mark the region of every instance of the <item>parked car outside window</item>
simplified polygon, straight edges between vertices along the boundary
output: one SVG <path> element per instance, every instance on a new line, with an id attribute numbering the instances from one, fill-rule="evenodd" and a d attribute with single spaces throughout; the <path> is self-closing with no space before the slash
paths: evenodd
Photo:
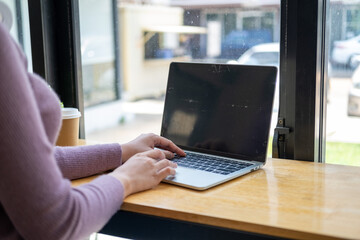
<path id="1" fill-rule="evenodd" d="M 240 31 L 236 30 L 229 33 L 225 38 L 222 43 L 221 48 L 221 57 L 227 59 L 237 58 L 241 55 L 247 50 L 254 46 L 259 44 L 264 43 L 272 42 L 272 35 L 270 31 L 265 29 L 266 30 L 244 30 Z"/>
<path id="2" fill-rule="evenodd" d="M 253 47 L 247 51 L 242 55 L 238 58 L 237 62 L 241 64 L 254 65 L 267 65 L 279 67 L 279 43 L 267 43 L 265 44 L 260 44 Z"/>
<path id="3" fill-rule="evenodd" d="M 350 67 L 351 69 L 355 69 L 359 64 L 360 48 L 360 35 L 353 38 L 347 39 L 349 40 L 335 41 L 334 43 L 334 47 L 332 51 L 331 57 L 331 61 L 333 64 L 340 65 L 344 65 Z"/>
<path id="4" fill-rule="evenodd" d="M 360 66 L 358 66 L 354 72 L 352 76 L 352 83 L 348 96 L 348 103 L 347 112 L 349 116 L 356 116 L 360 117 Z"/>

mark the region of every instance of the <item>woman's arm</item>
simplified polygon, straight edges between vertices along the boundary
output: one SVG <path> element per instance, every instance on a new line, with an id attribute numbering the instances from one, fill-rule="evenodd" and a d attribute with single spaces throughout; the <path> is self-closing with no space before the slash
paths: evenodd
<path id="1" fill-rule="evenodd" d="M 143 134 L 131 141 L 120 146 L 119 144 L 105 144 L 88 146 L 72 147 L 55 147 L 55 157 L 64 177 L 71 179 L 83 177 L 106 171 L 115 169 L 130 158 L 136 154 L 149 151 L 155 148 L 163 149 L 164 156 L 169 159 L 173 158 L 175 153 L 181 156 L 185 156 L 184 151 L 178 147 L 172 142 L 169 140 L 154 134 Z"/>
<path id="2" fill-rule="evenodd" d="M 88 176 L 114 169 L 118 167 L 122 164 L 121 158 L 122 154 L 122 150 L 119 144 L 113 143 L 115 144 L 103 144 L 86 146 L 70 147 L 55 147 L 55 156 L 58 166 L 59 166 L 64 177 L 70 179 L 74 179 Z"/>
<path id="3" fill-rule="evenodd" d="M 90 183 L 77 188 L 72 188 L 69 180 L 63 178 L 62 174 L 55 160 L 54 147 L 48 135 L 43 123 L 41 111 L 58 107 L 58 99 L 53 96 L 46 100 L 44 108 L 40 110 L 37 105 L 36 97 L 29 78 L 37 77 L 28 73 L 23 61 L 23 57 L 5 29 L 0 25 L 0 173 L 0 208 L 4 209 L 1 213 L 0 219 L 11 223 L 5 225 L 15 227 L 7 230 L 18 233 L 23 239 L 80 239 L 100 229 L 121 206 L 123 199 L 123 187 L 120 181 L 109 175 L 105 175 Z"/>
<path id="4" fill-rule="evenodd" d="M 8 232 L 13 235 L 18 233 L 19 237 L 27 239 L 81 239 L 100 229 L 120 207 L 124 197 L 132 193 L 155 187 L 161 180 L 170 174 L 175 174 L 176 164 L 166 160 L 165 156 L 172 157 L 174 152 L 181 155 L 186 154 L 169 140 L 153 135 L 144 135 L 136 140 L 124 146 L 123 153 L 119 144 L 111 145 L 78 147 L 74 148 L 55 148 L 54 144 L 60 121 L 60 114 L 53 110 L 59 107 L 59 101 L 42 80 L 35 75 L 27 73 L 27 68 L 24 62 L 24 57 L 0 22 L 0 204 L 0 222 L 5 221 L 4 225 L 0 225 L 0 233 Z M 121 159 L 125 162 L 122 166 L 117 168 L 110 174 L 104 175 L 89 183 L 76 188 L 72 188 L 69 180 L 62 175 L 73 178 L 113 168 L 121 164 Z M 162 148 L 168 151 L 154 150 L 155 146 Z M 12 229 L 1 229 L 5 225 Z M 125 153 L 126 157 L 120 158 Z"/>

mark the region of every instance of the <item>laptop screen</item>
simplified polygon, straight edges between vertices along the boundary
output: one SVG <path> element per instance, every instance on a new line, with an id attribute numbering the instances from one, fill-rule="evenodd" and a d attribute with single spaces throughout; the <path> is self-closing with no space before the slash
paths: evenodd
<path id="1" fill-rule="evenodd" d="M 162 124 L 161 135 L 169 139 L 186 150 L 214 154 L 246 160 L 265 162 L 274 97 L 277 68 L 268 66 L 250 66 L 226 64 L 180 63 L 171 63 L 169 73 Z"/>

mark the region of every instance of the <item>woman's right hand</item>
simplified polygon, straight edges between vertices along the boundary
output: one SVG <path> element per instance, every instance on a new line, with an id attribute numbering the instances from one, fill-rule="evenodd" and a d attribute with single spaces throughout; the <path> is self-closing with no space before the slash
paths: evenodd
<path id="1" fill-rule="evenodd" d="M 133 193 L 153 188 L 158 185 L 161 181 L 169 175 L 175 175 L 175 169 L 177 166 L 177 164 L 166 159 L 163 151 L 156 149 L 136 154 L 119 167 L 109 174 L 117 179 L 123 184 L 124 190 L 124 198 L 129 195 Z"/>
<path id="2" fill-rule="evenodd" d="M 175 153 L 180 156 L 186 156 L 185 152 L 177 146 L 170 140 L 152 133 L 147 134 L 143 134 L 131 141 L 127 143 L 121 145 L 122 149 L 122 162 L 125 163 L 129 158 L 137 153 L 144 152 L 156 148 L 162 149 L 165 154 L 167 159 L 172 159 Z"/>

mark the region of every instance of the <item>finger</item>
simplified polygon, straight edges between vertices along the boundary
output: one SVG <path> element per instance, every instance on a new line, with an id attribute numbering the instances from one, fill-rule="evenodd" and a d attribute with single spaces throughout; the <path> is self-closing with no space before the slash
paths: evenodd
<path id="1" fill-rule="evenodd" d="M 143 153 L 145 155 L 148 157 L 149 157 L 156 160 L 161 160 L 166 158 L 165 153 L 162 153 L 164 152 L 158 149 L 153 149 L 155 150 L 150 150 Z"/>
<path id="2" fill-rule="evenodd" d="M 155 147 L 163 148 L 164 150 L 168 150 L 177 154 L 181 156 L 185 156 L 186 155 L 184 151 L 173 143 L 171 140 L 165 138 L 160 136 L 156 136 L 155 138 L 154 136 L 154 141 Z"/>
<path id="3" fill-rule="evenodd" d="M 166 150 L 163 150 L 163 152 L 165 155 L 167 159 L 173 159 L 174 157 L 174 153 L 171 152 Z"/>
<path id="4" fill-rule="evenodd" d="M 174 175 L 176 174 L 176 170 L 175 169 L 170 167 L 167 167 L 162 169 L 158 172 L 158 176 L 160 179 L 161 180 L 165 178 L 170 175 Z"/>
<path id="5" fill-rule="evenodd" d="M 175 168 L 177 167 L 177 164 L 173 162 L 166 159 L 164 159 L 160 161 L 155 164 L 157 170 L 159 171 L 164 168 L 168 167 Z"/>

